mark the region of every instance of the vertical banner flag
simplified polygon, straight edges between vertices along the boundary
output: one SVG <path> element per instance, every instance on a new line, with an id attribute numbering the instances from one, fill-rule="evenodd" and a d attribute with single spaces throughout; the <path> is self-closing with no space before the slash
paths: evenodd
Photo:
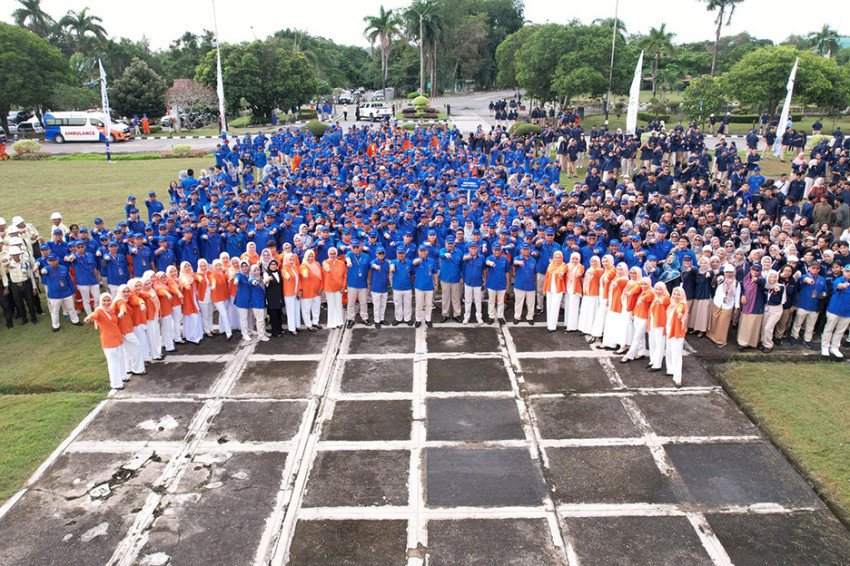
<path id="1" fill-rule="evenodd" d="M 787 94 L 784 102 L 776 135 L 776 140 L 774 144 L 773 153 L 776 158 L 781 156 L 782 139 L 786 131 L 790 108 L 795 79 L 799 58 L 797 58 L 791 71 L 787 84 Z"/>
<path id="2" fill-rule="evenodd" d="M 98 61 L 100 76 L 103 115 L 103 121 L 105 130 L 104 133 L 106 140 L 107 160 L 111 162 L 110 141 L 111 123 L 110 112 L 107 89 L 107 80 L 105 71 L 100 60 Z"/>
<path id="3" fill-rule="evenodd" d="M 634 135 L 636 130 L 640 89 L 643 58 L 643 51 L 641 51 L 630 90 L 630 94 L 627 112 L 626 129 L 628 134 Z"/>
<path id="4" fill-rule="evenodd" d="M 220 123 L 222 139 L 226 139 L 226 114 L 222 72 L 219 45 L 217 40 L 216 42 L 217 58 L 217 81 L 216 88 L 219 101 Z"/>

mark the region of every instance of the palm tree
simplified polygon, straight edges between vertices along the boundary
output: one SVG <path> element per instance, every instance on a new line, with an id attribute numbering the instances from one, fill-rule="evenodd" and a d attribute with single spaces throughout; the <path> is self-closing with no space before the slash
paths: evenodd
<path id="1" fill-rule="evenodd" d="M 107 36 L 105 28 L 101 25 L 102 21 L 101 17 L 89 15 L 89 8 L 87 7 L 79 12 L 69 10 L 65 16 L 58 23 L 59 27 L 65 30 L 70 39 L 75 43 L 74 51 L 82 53 L 91 53 L 97 45 L 105 40 Z"/>
<path id="2" fill-rule="evenodd" d="M 708 3 L 707 7 L 707 11 L 712 11 L 719 10 L 718 14 L 715 20 L 716 27 L 715 42 L 714 46 L 712 64 L 710 76 L 714 78 L 716 71 L 716 65 L 721 29 L 726 14 L 728 9 L 728 16 L 726 20 L 726 26 L 730 25 L 732 17 L 734 13 L 737 4 L 743 2 L 743 0 L 703 0 Z"/>
<path id="3" fill-rule="evenodd" d="M 829 58 L 839 50 L 838 34 L 836 31 L 829 28 L 828 24 L 824 24 L 821 30 L 815 32 L 811 32 L 807 37 L 809 46 L 813 48 L 816 53 L 823 57 Z"/>
<path id="4" fill-rule="evenodd" d="M 393 40 L 400 35 L 398 15 L 391 9 L 387 10 L 381 4 L 378 16 L 367 16 L 363 18 L 366 25 L 364 32 L 364 36 L 370 41 L 373 49 L 377 39 L 380 42 L 382 70 L 382 86 L 384 97 L 386 99 L 386 83 L 388 68 L 388 60 Z"/>
<path id="5" fill-rule="evenodd" d="M 22 7 L 15 10 L 12 15 L 13 19 L 17 25 L 26 28 L 40 37 L 47 38 L 54 32 L 55 22 L 50 15 L 43 11 L 40 5 L 40 0 L 18 0 Z"/>
<path id="6" fill-rule="evenodd" d="M 592 24 L 602 27 L 608 27 L 613 29 L 615 22 L 615 18 L 609 18 L 597 18 L 592 21 Z M 628 31 L 626 25 L 622 19 L 616 18 L 616 22 L 618 33 L 624 35 L 628 35 Z"/>
<path id="7" fill-rule="evenodd" d="M 407 10 L 401 15 L 407 37 L 411 40 L 419 43 L 420 51 L 420 93 L 425 94 L 425 73 L 426 59 L 433 89 L 433 78 L 435 74 L 435 58 L 436 54 L 435 43 L 439 35 L 442 24 L 442 20 L 438 12 L 440 5 L 437 0 L 415 0 Z"/>
<path id="8" fill-rule="evenodd" d="M 652 97 L 655 98 L 657 89 L 656 76 L 658 69 L 660 57 L 666 54 L 672 54 L 674 51 L 672 40 L 675 35 L 674 33 L 666 31 L 666 23 L 663 23 L 659 29 L 651 28 L 649 33 L 645 40 L 645 49 L 649 54 L 654 56 L 652 67 Z"/>

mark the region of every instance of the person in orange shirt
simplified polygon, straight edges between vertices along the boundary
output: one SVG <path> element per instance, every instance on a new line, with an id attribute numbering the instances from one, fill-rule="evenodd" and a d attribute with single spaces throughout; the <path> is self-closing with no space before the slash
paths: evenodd
<path id="1" fill-rule="evenodd" d="M 615 267 L 615 276 L 610 284 L 608 294 L 609 304 L 604 327 L 602 349 L 610 349 L 615 350 L 624 345 L 626 340 L 626 332 L 627 321 L 622 299 L 628 279 L 628 269 L 626 264 L 621 262 Z"/>
<path id="2" fill-rule="evenodd" d="M 611 281 L 615 278 L 616 273 L 614 265 L 613 256 L 609 254 L 604 256 L 601 261 L 603 272 L 600 278 L 600 293 L 599 302 L 591 330 L 591 338 L 589 342 L 592 344 L 603 337 L 605 322 L 609 308 L 609 293 Z"/>
<path id="3" fill-rule="evenodd" d="M 670 301 L 670 297 L 665 283 L 658 281 L 653 288 L 654 298 L 650 308 L 650 316 L 648 324 L 649 330 L 649 344 L 650 360 L 647 366 L 649 372 L 656 372 L 661 370 L 663 360 L 665 352 L 665 334 L 667 319 L 667 311 Z"/>
<path id="4" fill-rule="evenodd" d="M 641 294 L 640 281 L 642 274 L 641 268 L 635 266 L 628 270 L 628 281 L 621 298 L 623 306 L 623 320 L 626 325 L 626 332 L 625 341 L 619 351 L 616 351 L 618 355 L 625 354 L 628 350 L 632 343 L 634 335 L 634 326 L 632 323 L 632 314 L 638 299 Z"/>
<path id="5" fill-rule="evenodd" d="M 124 388 L 124 382 L 127 377 L 124 354 L 123 337 L 118 326 L 118 318 L 112 310 L 112 296 L 108 293 L 103 293 L 99 299 L 99 306 L 83 320 L 88 323 L 94 323 L 99 332 L 102 348 L 106 359 L 111 388 L 119 390 Z"/>
<path id="6" fill-rule="evenodd" d="M 321 301 L 322 281 L 322 266 L 316 260 L 316 255 L 314 250 L 308 249 L 305 253 L 303 262 L 300 267 L 302 290 L 301 301 L 301 312 L 303 324 L 307 326 L 307 331 L 314 332 L 322 328 L 319 322 Z"/>
<path id="7" fill-rule="evenodd" d="M 327 302 L 328 312 L 328 319 L 327 324 L 328 328 L 335 328 L 342 327 L 344 323 L 342 300 L 342 292 L 345 288 L 347 276 L 347 267 L 344 261 L 339 259 L 337 250 L 334 246 L 328 249 L 328 259 L 323 262 L 323 286 Z"/>
<path id="8" fill-rule="evenodd" d="M 583 287 L 582 281 L 585 269 L 581 263 L 581 255 L 577 252 L 573 252 L 570 257 L 566 275 L 566 292 L 564 302 L 564 333 L 578 330 L 578 325 Z"/>
<path id="9" fill-rule="evenodd" d="M 173 311 L 171 294 L 166 283 L 167 277 L 164 272 L 160 272 L 152 277 L 153 289 L 159 299 L 160 305 L 160 328 L 161 342 L 166 353 L 176 352 L 177 350 L 174 345 L 173 322 L 172 317 Z"/>
<path id="10" fill-rule="evenodd" d="M 599 304 L 600 284 L 601 277 L 604 272 L 599 258 L 594 256 L 590 258 L 590 266 L 585 272 L 582 284 L 582 296 L 579 314 L 578 330 L 581 335 L 592 334 L 592 327 Z"/>
<path id="11" fill-rule="evenodd" d="M 260 257 L 256 250 L 256 244 L 253 242 L 248 242 L 246 247 L 246 251 L 240 256 L 242 260 L 248 261 L 249 265 L 253 265 L 260 261 Z"/>
<path id="12" fill-rule="evenodd" d="M 686 296 L 683 287 L 675 287 L 671 293 L 670 304 L 667 310 L 665 361 L 666 371 L 668 375 L 672 376 L 676 388 L 680 388 L 682 383 L 682 363 L 684 340 L 687 328 L 687 319 L 688 313 Z"/>
<path id="13" fill-rule="evenodd" d="M 128 285 L 124 284 L 118 287 L 118 298 L 113 301 L 112 310 L 118 320 L 118 326 L 123 338 L 124 347 L 125 367 L 129 375 L 146 375 L 142 346 L 133 331 L 133 311 L 129 302 L 133 293 Z"/>
<path id="14" fill-rule="evenodd" d="M 209 276 L 209 265 L 205 259 L 201 258 L 198 261 L 198 270 L 194 275 L 194 279 L 202 322 L 203 331 L 206 337 L 212 337 L 214 307 L 211 296 L 211 282 Z"/>
<path id="15" fill-rule="evenodd" d="M 198 307 L 197 298 L 197 289 L 195 279 L 195 274 L 189 262 L 182 262 L 180 266 L 180 288 L 182 295 L 183 335 L 184 339 L 196 345 L 199 344 L 203 336 L 203 325 Z"/>
<path id="16" fill-rule="evenodd" d="M 284 264 L 281 270 L 283 281 L 283 296 L 286 312 L 288 330 L 293 337 L 298 334 L 297 329 L 301 326 L 299 298 L 302 293 L 301 276 L 299 268 L 296 265 L 296 257 L 294 253 L 289 252 L 284 255 Z"/>
<path id="17" fill-rule="evenodd" d="M 151 356 L 154 361 L 162 360 L 162 344 L 160 324 L 160 310 L 161 310 L 159 298 L 153 288 L 152 279 L 155 275 L 153 271 L 147 271 L 143 274 L 142 281 L 142 289 L 138 294 L 144 299 L 146 308 L 147 318 L 146 330 Z"/>
<path id="18" fill-rule="evenodd" d="M 147 308 L 145 300 L 140 294 L 143 289 L 143 285 L 141 279 L 137 277 L 130 280 L 128 284 L 132 292 L 128 302 L 131 306 L 133 318 L 133 332 L 141 345 L 144 363 L 149 363 L 152 356 L 147 334 Z"/>
<path id="19" fill-rule="evenodd" d="M 546 297 L 547 319 L 547 330 L 551 333 L 556 331 L 560 312 L 560 307 L 563 301 L 563 296 L 566 291 L 566 276 L 568 267 L 563 260 L 563 251 L 556 250 L 548 267 L 544 280 L 544 290 Z"/>
<path id="20" fill-rule="evenodd" d="M 182 290 L 179 279 L 179 273 L 177 269 L 173 264 L 166 268 L 166 277 L 165 282 L 167 285 L 172 298 L 172 310 L 173 336 L 175 344 L 186 344 L 182 337 L 182 330 L 183 316 L 182 312 L 183 298 Z"/>
<path id="21" fill-rule="evenodd" d="M 224 263 L 220 260 L 214 260 L 212 264 L 213 270 L 207 274 L 210 282 L 210 286 L 211 300 L 214 308 L 218 313 L 219 334 L 225 334 L 228 342 L 232 339 L 232 326 L 230 322 L 229 313 L 230 288 L 228 282 L 228 276 L 224 269 Z M 212 312 L 209 317 L 212 318 Z"/>
<path id="22" fill-rule="evenodd" d="M 632 360 L 637 360 L 644 359 L 646 355 L 646 333 L 650 310 L 652 304 L 655 299 L 655 295 L 652 289 L 651 281 L 648 277 L 644 277 L 639 280 L 639 293 L 634 293 L 637 297 L 630 314 L 630 323 L 633 328 L 633 337 L 632 342 L 628 351 L 620 361 L 622 363 L 627 363 Z"/>

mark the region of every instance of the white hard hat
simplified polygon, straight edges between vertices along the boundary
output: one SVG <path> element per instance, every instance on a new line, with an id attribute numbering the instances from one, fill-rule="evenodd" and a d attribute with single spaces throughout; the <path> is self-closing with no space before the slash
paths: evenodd
<path id="1" fill-rule="evenodd" d="M 51 220 L 62 219 L 62 215 L 58 212 L 54 212 L 51 216 Z"/>
<path id="2" fill-rule="evenodd" d="M 10 234 L 15 234 L 20 232 L 19 227 L 18 229 L 17 225 L 13 224 L 13 225 L 9 227 L 8 232 Z"/>
<path id="3" fill-rule="evenodd" d="M 0 218 L 0 225 L 6 225 L 7 223 L 5 219 L 1 217 Z"/>
<path id="4" fill-rule="evenodd" d="M 19 224 L 24 223 L 24 219 L 20 216 L 16 216 L 12 219 L 12 223 L 13 225 L 17 225 Z"/>
<path id="5" fill-rule="evenodd" d="M 12 247 L 11 247 L 9 251 L 10 255 L 20 255 L 22 252 L 20 248 L 21 247 L 14 246 Z"/>
<path id="6" fill-rule="evenodd" d="M 12 246 L 23 246 L 23 239 L 19 237 L 12 237 L 9 242 L 11 247 Z"/>

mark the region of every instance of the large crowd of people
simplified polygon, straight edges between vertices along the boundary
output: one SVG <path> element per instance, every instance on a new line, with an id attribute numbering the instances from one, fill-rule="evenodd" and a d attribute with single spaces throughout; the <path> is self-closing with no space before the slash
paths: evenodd
<path id="1" fill-rule="evenodd" d="M 529 325 L 544 311 L 548 331 L 581 332 L 597 347 L 616 351 L 622 363 L 645 359 L 649 372 L 665 369 L 677 387 L 682 384 L 682 354 L 685 336 L 703 337 L 724 348 L 734 335 L 739 349 L 758 348 L 768 353 L 783 340 L 812 349 L 818 332 L 822 356 L 838 358 L 850 320 L 850 186 L 846 177 L 850 140 L 839 131 L 810 149 L 797 146 L 789 177 L 764 178 L 758 162 L 770 156 L 759 149 L 760 136 L 751 131 L 742 150 L 722 136 L 714 148 L 695 124 L 670 128 L 652 122 L 632 136 L 595 127 L 585 132 L 579 116 L 565 110 L 538 134 L 517 138 L 501 125 L 464 136 L 454 126 L 430 125 L 408 130 L 386 121 L 377 126 L 330 126 L 319 140 L 306 129 L 286 128 L 235 137 L 219 145 L 208 170 L 183 172 L 167 187 L 167 204 L 153 191 L 141 202 L 129 195 L 124 209 L 126 218 L 110 228 L 98 217 L 66 226 L 57 212 L 45 237 L 21 217 L 0 221 L 0 276 L 6 321 L 36 322 L 44 292 L 53 328 L 59 331 L 61 313 L 79 325 L 78 310 L 99 329 L 112 387 L 119 389 L 130 375 L 145 374 L 145 364 L 217 334 L 250 342 L 353 326 L 428 325 L 438 322 Z M 580 173 L 585 179 L 564 188 L 560 172 Z M 392 321 L 386 317 L 389 298 L 393 304 Z"/>

